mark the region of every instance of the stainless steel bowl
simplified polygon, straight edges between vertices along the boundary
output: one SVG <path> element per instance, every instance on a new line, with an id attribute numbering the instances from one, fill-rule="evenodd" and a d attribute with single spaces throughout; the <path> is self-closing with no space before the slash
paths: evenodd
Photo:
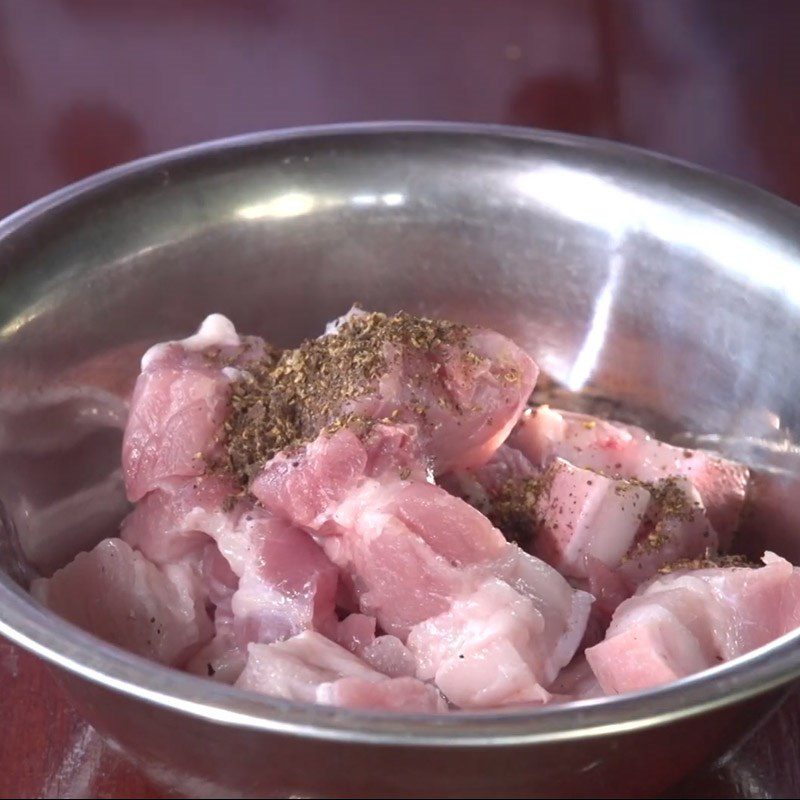
<path id="1" fill-rule="evenodd" d="M 793 524 L 780 501 L 797 493 L 794 440 L 800 424 L 800 211 L 750 186 L 649 154 L 600 141 L 487 126 L 393 124 L 282 131 L 205 144 L 123 166 L 58 192 L 0 224 L 0 498 L 3 504 L 0 588 L 0 632 L 49 661 L 91 723 L 161 775 L 197 793 L 257 796 L 638 796 L 659 791 L 720 751 L 755 722 L 800 670 L 796 636 L 701 675 L 648 693 L 536 710 L 430 718 L 346 712 L 253 696 L 145 662 L 73 628 L 35 603 L 23 587 L 33 571 L 47 572 L 112 530 L 125 508 L 117 470 L 125 397 L 146 344 L 187 333 L 210 311 L 224 312 L 241 328 L 286 344 L 313 333 L 357 299 L 370 308 L 412 310 L 490 324 L 520 340 L 563 392 L 602 398 L 676 436 L 686 430 L 758 463 L 760 484 L 751 501 L 751 544 L 773 543 L 795 558 Z"/>

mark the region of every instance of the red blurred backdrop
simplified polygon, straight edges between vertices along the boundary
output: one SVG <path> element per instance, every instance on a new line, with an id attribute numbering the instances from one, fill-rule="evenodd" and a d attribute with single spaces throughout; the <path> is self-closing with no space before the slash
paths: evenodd
<path id="1" fill-rule="evenodd" d="M 0 214 L 5 214 L 53 189 L 114 164 L 180 145 L 260 129 L 357 120 L 418 119 L 468 120 L 550 128 L 614 139 L 650 148 L 752 181 L 795 202 L 800 202 L 800 1 L 787 0 L 325 0 L 0 0 Z M 0 643 L 0 797 L 156 797 L 159 791 L 87 729 L 41 664 L 7 644 Z M 797 797 L 800 786 L 797 747 L 800 705 L 793 699 L 728 760 L 689 780 L 678 792 L 684 797 Z"/>

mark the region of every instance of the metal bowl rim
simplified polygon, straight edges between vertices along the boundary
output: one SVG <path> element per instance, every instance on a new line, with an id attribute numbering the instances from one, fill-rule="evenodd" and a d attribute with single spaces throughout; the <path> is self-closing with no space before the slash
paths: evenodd
<path id="1" fill-rule="evenodd" d="M 457 713 L 437 716 L 346 711 L 254 695 L 149 662 L 90 636 L 42 607 L 5 574 L 0 574 L 0 633 L 23 648 L 74 675 L 136 699 L 224 725 L 314 738 L 389 745 L 467 747 L 536 744 L 635 731 L 698 715 L 780 687 L 800 675 L 799 631 L 734 661 L 658 689 L 628 695 L 527 710 L 485 713 Z M 535 145 L 553 145 L 594 155 L 620 159 L 632 156 L 664 165 L 667 183 L 670 170 L 692 172 L 710 192 L 726 184 L 754 203 L 767 203 L 800 222 L 800 209 L 789 202 L 745 182 L 676 159 L 615 142 L 549 131 L 490 124 L 434 122 L 373 122 L 299 127 L 238 135 L 182 147 L 117 166 L 60 189 L 16 211 L 0 223 L 0 244 L 36 219 L 121 179 L 190 158 L 301 138 L 314 139 L 339 135 L 377 136 L 403 134 L 447 134 L 464 138 L 472 136 L 521 139 Z"/>

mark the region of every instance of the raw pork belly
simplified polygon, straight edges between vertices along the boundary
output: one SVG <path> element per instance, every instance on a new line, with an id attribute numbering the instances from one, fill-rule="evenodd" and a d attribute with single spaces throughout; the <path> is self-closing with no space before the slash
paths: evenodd
<path id="1" fill-rule="evenodd" d="M 224 501 L 232 495 L 231 483 L 214 475 L 190 479 L 171 479 L 146 496 L 123 523 L 121 537 L 158 563 L 168 563 L 177 557 L 194 563 L 202 576 L 207 598 L 215 607 L 216 637 L 191 663 L 190 669 L 228 681 L 235 677 L 235 666 L 243 664 L 245 644 L 252 641 L 271 642 L 310 628 L 333 631 L 338 571 L 308 534 L 264 512 L 244 499 L 223 510 Z"/>
<path id="2" fill-rule="evenodd" d="M 230 481 L 212 475 L 190 478 L 169 478 L 161 480 L 157 487 L 140 500 L 121 524 L 120 538 L 158 564 L 168 564 L 183 558 L 200 553 L 210 540 L 209 530 L 224 529 L 229 522 L 229 515 L 222 511 L 223 502 L 235 492 L 235 487 Z"/>
<path id="3" fill-rule="evenodd" d="M 656 440 L 640 428 L 607 421 L 581 414 L 553 410 L 545 406 L 524 414 L 508 443 L 518 449 L 535 465 L 545 466 L 558 456 L 577 466 L 616 477 L 654 483 L 671 476 L 687 478 L 696 489 L 724 550 L 728 548 L 740 516 L 749 475 L 746 467 L 706 451 L 681 448 Z"/>
<path id="4" fill-rule="evenodd" d="M 387 319 L 391 327 L 396 319 L 397 334 L 389 327 L 382 345 L 382 365 L 366 394 L 348 400 L 334 411 L 334 416 L 347 413 L 378 420 L 387 418 L 416 425 L 418 439 L 424 454 L 432 458 L 438 473 L 459 466 L 479 465 L 487 460 L 508 435 L 525 407 L 538 375 L 538 368 L 531 358 L 507 337 L 488 329 L 451 326 L 456 330 L 442 333 L 442 341 L 423 348 L 415 345 L 419 334 L 413 330 L 405 336 L 402 326 L 415 320 L 406 314 Z M 349 325 L 362 325 L 367 331 L 374 315 L 355 309 L 328 328 L 328 336 L 335 336 Z"/>
<path id="5" fill-rule="evenodd" d="M 765 553 L 762 567 L 717 567 L 677 571 L 657 578 L 639 589 L 636 595 L 622 603 L 614 614 L 604 641 L 586 650 L 586 657 L 604 692 L 614 694 L 639 690 L 669 682 L 740 656 L 800 626 L 800 570 L 772 553 Z"/>
<path id="6" fill-rule="evenodd" d="M 749 472 L 741 465 L 698 450 L 680 449 L 653 439 L 643 429 L 543 407 L 526 411 L 507 441 L 487 464 L 475 469 L 455 471 L 445 478 L 445 485 L 490 515 L 505 532 L 600 600 L 594 611 L 609 613 L 638 586 L 671 562 L 714 554 L 729 547 L 742 507 Z"/>
<path id="7" fill-rule="evenodd" d="M 231 602 L 234 618 L 248 629 L 250 641 L 272 641 L 288 637 L 311 628 L 331 632 L 336 623 L 335 606 L 338 572 L 317 544 L 304 532 L 280 520 L 253 512 L 245 515 L 240 524 L 219 537 L 218 546 L 240 580 Z"/>
<path id="8" fill-rule="evenodd" d="M 240 337 L 227 319 L 212 314 L 193 337 L 152 347 L 143 359 L 123 446 L 123 469 L 129 498 L 138 503 L 121 528 L 123 540 L 156 575 L 181 570 L 194 585 L 197 604 L 213 616 L 215 636 L 204 635 L 187 655 L 189 670 L 234 681 L 247 660 L 248 645 L 293 642 L 310 631 L 344 643 L 362 663 L 377 666 L 393 679 L 378 691 L 371 685 L 363 689 L 349 674 L 326 689 L 330 702 L 387 707 L 405 701 L 413 707 L 419 655 L 404 644 L 415 624 L 449 613 L 454 599 L 489 596 L 492 582 L 516 599 L 515 615 L 524 614 L 515 645 L 529 663 L 530 682 L 549 681 L 571 656 L 580 638 L 591 598 L 573 590 L 555 573 L 545 575 L 521 562 L 534 560 L 511 547 L 481 514 L 427 482 L 430 471 L 479 464 L 489 459 L 519 418 L 537 377 L 537 365 L 510 340 L 491 331 L 422 320 L 401 314 L 393 317 L 353 311 L 317 340 L 280 354 L 253 337 Z M 277 438 L 249 471 L 269 454 L 269 463 L 251 487 L 259 506 L 237 484 L 236 440 L 244 396 L 254 384 L 274 402 L 267 417 L 263 400 L 244 410 L 245 439 L 258 416 L 268 429 L 283 423 L 295 439 L 311 441 L 305 469 L 293 469 L 298 456 L 291 437 Z M 375 519 L 388 523 L 371 547 L 369 529 Z M 337 621 L 336 603 L 364 611 Z M 396 577 L 404 574 L 411 591 L 404 592 Z M 368 447 L 348 428 L 360 428 Z M 420 697 L 440 696 L 429 686 Z M 322 430 L 344 424 L 338 434 Z M 327 554 L 308 532 L 320 537 Z"/>
<path id="9" fill-rule="evenodd" d="M 561 459 L 557 459 L 539 480 L 542 484 L 541 495 L 534 507 L 537 523 L 532 552 L 551 563 L 567 576 L 590 579 L 597 575 L 597 568 L 608 567 L 624 579 L 631 589 L 652 576 L 663 566 L 677 560 L 717 552 L 717 535 L 707 520 L 698 492 L 686 478 L 667 478 L 645 486 L 627 481 L 608 478 L 603 475 L 576 467 Z"/>
<path id="10" fill-rule="evenodd" d="M 123 444 L 123 467 L 128 498 L 137 502 L 166 478 L 200 476 L 206 471 L 206 460 L 216 455 L 220 445 L 220 435 L 227 412 L 230 383 L 240 374 L 237 368 L 264 357 L 266 350 L 263 340 L 253 337 L 239 337 L 230 321 L 216 313 L 205 320 L 197 334 L 184 340 L 156 345 L 142 358 L 142 372 L 137 381 L 131 401 L 130 413 Z"/>
<path id="11" fill-rule="evenodd" d="M 114 644 L 167 665 L 182 666 L 188 657 L 213 635 L 213 626 L 206 612 L 201 584 L 192 568 L 184 563 L 159 568 L 119 539 L 106 539 L 89 552 L 79 554 L 71 563 L 59 570 L 49 579 L 34 580 L 31 590 L 35 597 L 69 621 Z"/>
<path id="12" fill-rule="evenodd" d="M 681 449 L 655 440 L 640 428 L 547 408 L 524 410 L 539 373 L 536 363 L 499 332 L 401 314 L 389 315 L 355 309 L 294 349 L 279 351 L 256 337 L 244 337 L 220 314 L 208 317 L 194 336 L 154 346 L 143 357 L 123 444 L 123 472 L 128 498 L 135 504 L 116 539 L 107 539 L 47 579 L 35 580 L 31 592 L 62 616 L 106 640 L 162 663 L 274 697 L 355 708 L 418 712 L 542 705 L 648 688 L 737 657 L 800 625 L 800 577 L 789 563 L 768 552 L 760 569 L 749 569 L 717 556 L 728 551 L 740 519 L 749 473 L 744 466 L 703 451 Z"/>
<path id="13" fill-rule="evenodd" d="M 247 664 L 236 685 L 241 688 L 288 699 L 359 708 L 380 709 L 413 712 L 434 712 L 447 710 L 446 703 L 434 687 L 411 677 L 390 677 L 370 667 L 363 661 L 339 645 L 316 632 L 308 631 L 287 640 L 270 644 L 251 644 L 248 648 Z"/>
<path id="14" fill-rule="evenodd" d="M 377 424 L 364 442 L 351 432 L 344 429 L 267 463 L 252 485 L 252 492 L 270 512 L 315 531 L 332 561 L 352 580 L 362 613 L 373 615 L 384 630 L 404 641 L 416 659 L 418 676 L 434 680 L 454 704 L 467 708 L 547 699 L 544 688 L 571 658 L 583 633 L 592 598 L 571 588 L 558 573 L 509 542 L 475 509 L 442 489 L 384 463 L 382 472 L 372 469 L 373 452 L 386 452 L 384 438 L 396 436 L 393 428 Z M 503 656 L 513 660 L 513 671 L 485 668 Z M 295 496 L 314 498 L 314 502 L 294 503 Z"/>

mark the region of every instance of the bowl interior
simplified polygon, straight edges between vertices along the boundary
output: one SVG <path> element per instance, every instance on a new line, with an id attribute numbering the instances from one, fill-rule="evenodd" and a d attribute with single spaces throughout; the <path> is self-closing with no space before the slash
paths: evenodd
<path id="1" fill-rule="evenodd" d="M 287 345 L 316 333 L 353 303 L 389 311 L 399 308 L 493 326 L 524 344 L 546 373 L 539 395 L 559 403 L 602 408 L 646 424 L 675 441 L 707 443 L 758 466 L 745 544 L 756 554 L 765 546 L 799 560 L 791 503 L 800 463 L 793 444 L 800 430 L 800 215 L 794 207 L 750 187 L 637 151 L 569 137 L 496 130 L 396 127 L 388 129 L 330 130 L 252 137 L 172 154 L 101 175 L 19 213 L 0 228 L 0 491 L 3 564 L 18 581 L 49 572 L 114 530 L 126 507 L 119 474 L 119 451 L 127 399 L 143 350 L 154 341 L 184 336 L 213 310 L 231 316 L 239 329 Z"/>

